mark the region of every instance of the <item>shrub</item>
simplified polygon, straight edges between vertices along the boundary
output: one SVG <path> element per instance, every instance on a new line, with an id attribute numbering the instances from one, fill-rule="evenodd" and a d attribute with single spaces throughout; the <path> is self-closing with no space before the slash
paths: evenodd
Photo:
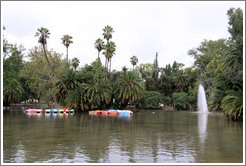
<path id="1" fill-rule="evenodd" d="M 142 98 L 140 105 L 141 103 L 141 108 L 151 108 L 151 109 L 155 108 L 159 108 L 159 102 L 160 104 L 163 100 L 163 97 L 161 93 L 156 91 L 145 91 L 143 99 Z"/>
<path id="2" fill-rule="evenodd" d="M 189 105 L 189 101 L 188 94 L 184 92 L 178 93 L 177 94 L 176 92 L 172 94 L 172 96 L 174 107 L 178 110 L 187 110 Z"/>

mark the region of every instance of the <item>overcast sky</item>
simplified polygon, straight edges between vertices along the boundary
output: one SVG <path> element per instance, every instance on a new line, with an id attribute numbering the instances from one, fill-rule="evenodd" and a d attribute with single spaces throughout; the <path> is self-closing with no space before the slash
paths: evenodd
<path id="1" fill-rule="evenodd" d="M 102 30 L 106 25 L 110 25 L 115 31 L 112 36 L 112 40 L 116 45 L 116 53 L 112 59 L 112 69 L 121 70 L 123 66 L 131 68 L 130 58 L 134 55 L 138 57 L 138 64 L 145 63 L 153 63 L 157 51 L 158 53 L 158 60 L 160 68 L 175 61 L 185 64 L 185 68 L 192 66 L 194 62 L 193 58 L 187 55 L 188 50 L 198 47 L 204 39 L 211 40 L 215 40 L 229 37 L 228 28 L 228 18 L 226 14 L 228 9 L 232 7 L 236 8 L 240 7 L 245 12 L 245 1 L 217 2 L 210 1 L 198 2 L 184 2 L 180 1 L 172 2 L 159 1 L 153 2 L 149 1 L 125 2 L 120 1 L 116 2 L 90 2 L 76 1 L 72 2 L 58 1 L 51 2 L 39 1 L 13 2 L 1 1 L 1 9 L 2 23 L 6 28 L 4 35 L 10 43 L 22 44 L 26 49 L 26 55 L 33 46 L 38 46 L 38 38 L 34 36 L 38 28 L 43 27 L 48 29 L 51 34 L 47 42 L 49 51 L 51 48 L 59 53 L 62 53 L 65 59 L 66 49 L 61 43 L 61 36 L 68 34 L 73 37 L 73 43 L 69 48 L 69 59 L 76 57 L 80 60 L 80 67 L 89 64 L 97 58 L 98 53 L 94 46 L 95 39 L 102 38 Z M 103 54 L 101 54 L 101 59 L 104 65 L 105 58 Z"/>

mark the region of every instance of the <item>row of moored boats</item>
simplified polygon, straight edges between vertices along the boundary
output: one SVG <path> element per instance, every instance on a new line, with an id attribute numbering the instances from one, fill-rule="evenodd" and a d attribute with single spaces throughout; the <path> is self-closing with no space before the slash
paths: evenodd
<path id="1" fill-rule="evenodd" d="M 74 110 L 72 109 L 30 109 L 23 111 L 26 113 L 38 113 L 36 114 L 42 113 L 40 114 L 44 113 L 46 114 L 53 113 L 74 113 Z"/>
<path id="2" fill-rule="evenodd" d="M 57 113 L 74 113 L 75 110 L 73 109 L 30 109 L 23 111 L 26 113 L 31 113 L 42 114 L 46 113 L 44 114 Z M 114 116 L 115 114 L 115 116 L 119 114 L 132 115 L 133 113 L 132 111 L 128 110 L 97 110 L 93 111 L 89 111 L 89 115 L 107 115 L 111 116 L 110 115 Z"/>

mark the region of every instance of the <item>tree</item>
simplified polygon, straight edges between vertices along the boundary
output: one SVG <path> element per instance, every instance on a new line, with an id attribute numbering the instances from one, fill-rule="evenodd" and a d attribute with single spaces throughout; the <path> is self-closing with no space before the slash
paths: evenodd
<path id="1" fill-rule="evenodd" d="M 76 78 L 76 74 L 72 68 L 67 68 L 67 69 L 60 79 L 57 81 L 56 85 L 59 90 L 58 94 L 57 92 L 57 98 L 59 102 L 61 99 L 66 97 L 66 96 L 69 92 L 69 91 L 73 90 L 78 86 L 78 82 Z"/>
<path id="2" fill-rule="evenodd" d="M 72 66 L 74 67 L 75 71 L 79 65 L 80 62 L 78 58 L 76 58 L 76 57 L 72 59 Z"/>
<path id="3" fill-rule="evenodd" d="M 176 92 L 172 94 L 173 103 L 175 108 L 179 110 L 187 110 L 189 105 L 188 106 L 189 102 L 189 99 L 187 93 L 183 92 L 179 93 L 177 93 Z"/>
<path id="4" fill-rule="evenodd" d="M 111 39 L 112 38 L 112 34 L 114 31 L 112 27 L 108 25 L 104 27 L 105 28 L 101 30 L 103 30 L 103 34 L 101 34 L 105 37 L 103 38 L 106 39 L 108 44 L 110 38 Z"/>
<path id="5" fill-rule="evenodd" d="M 164 102 L 163 101 L 163 97 L 161 93 L 156 91 L 145 91 L 144 95 L 140 103 L 142 109 L 143 108 L 149 108 L 151 109 L 156 108 L 160 108 L 160 103 Z"/>
<path id="6" fill-rule="evenodd" d="M 236 9 L 234 8 L 230 8 L 227 12 L 227 13 L 229 20 L 228 24 L 231 25 L 228 28 L 228 32 L 231 34 L 231 38 L 230 38 L 235 44 L 237 48 L 238 53 L 236 53 L 240 56 L 243 56 L 243 12 L 240 8 Z"/>
<path id="7" fill-rule="evenodd" d="M 179 90 L 179 92 L 183 92 L 184 87 L 188 84 L 187 83 L 186 75 L 185 75 L 183 70 L 180 70 L 176 73 L 178 74 L 174 76 L 173 79 L 174 84 Z"/>
<path id="8" fill-rule="evenodd" d="M 153 69 L 152 78 L 153 90 L 157 91 L 158 90 L 159 80 L 159 73 L 158 58 L 158 52 L 156 52 L 156 57 L 153 64 Z"/>
<path id="9" fill-rule="evenodd" d="M 104 47 L 104 41 L 101 39 L 99 38 L 95 41 L 94 46 L 98 51 L 98 60 L 99 58 L 99 54 Z"/>
<path id="10" fill-rule="evenodd" d="M 68 108 L 69 107 L 73 108 L 77 110 L 82 110 L 84 111 L 86 107 L 88 107 L 89 102 L 88 102 L 85 89 L 86 88 L 86 84 L 82 83 L 79 83 L 77 88 L 75 88 L 72 92 L 71 90 L 65 99 L 65 104 Z"/>
<path id="11" fill-rule="evenodd" d="M 90 82 L 88 83 L 87 84 L 86 88 L 85 88 L 88 101 L 95 106 L 100 109 L 104 106 L 110 103 L 111 102 L 112 94 L 112 85 L 111 83 L 106 76 L 106 74 L 102 65 L 101 61 L 98 59 L 91 64 L 92 68 L 93 76 Z"/>
<path id="12" fill-rule="evenodd" d="M 125 66 L 123 68 L 122 66 L 122 71 L 125 72 L 129 69 Z"/>
<path id="13" fill-rule="evenodd" d="M 106 50 L 102 53 L 105 55 L 106 61 L 105 65 L 108 71 L 112 70 L 111 69 L 111 64 L 110 62 L 110 67 L 108 70 L 108 64 L 111 59 L 115 53 L 116 49 L 116 46 L 114 42 L 111 41 L 109 42 L 104 46 L 104 50 Z"/>
<path id="14" fill-rule="evenodd" d="M 21 44 L 18 48 L 17 45 L 9 44 L 8 52 L 6 56 L 9 56 L 3 60 L 3 76 L 4 80 L 10 78 L 15 78 L 19 79 L 19 71 L 23 68 L 24 64 L 23 57 L 24 56 L 23 53 L 24 49 L 22 45 Z"/>
<path id="15" fill-rule="evenodd" d="M 9 106 L 11 104 L 9 103 L 15 102 L 19 99 L 20 99 L 23 92 L 24 92 L 23 88 L 22 88 L 20 83 L 17 79 L 13 78 L 11 79 L 9 79 L 4 81 L 3 96 L 4 103 Z"/>
<path id="16" fill-rule="evenodd" d="M 86 94 L 88 101 L 92 104 L 96 106 L 96 108 L 101 109 L 103 105 L 109 104 L 111 102 L 112 94 L 112 86 L 109 80 L 100 78 L 99 79 L 97 75 L 95 75 L 92 83 L 87 85 L 85 89 L 86 90 Z"/>
<path id="17" fill-rule="evenodd" d="M 35 35 L 35 37 L 39 37 L 38 43 L 42 44 L 44 53 L 45 55 L 46 60 L 51 70 L 53 71 L 53 68 L 52 68 L 49 60 L 47 54 L 46 50 L 47 48 L 47 40 L 49 37 L 50 33 L 48 29 L 42 27 L 39 29 L 38 30 Z"/>
<path id="18" fill-rule="evenodd" d="M 145 88 L 143 84 L 141 83 L 141 79 L 137 75 L 136 73 L 132 71 L 128 71 L 128 72 L 121 73 L 123 74 L 116 80 L 114 87 L 114 95 L 116 98 L 116 99 L 120 101 L 123 107 L 127 106 L 128 102 L 132 103 L 133 105 L 134 103 L 136 104 L 141 100 L 144 94 Z"/>
<path id="19" fill-rule="evenodd" d="M 46 61 L 43 60 L 46 55 L 45 54 L 41 47 L 34 47 L 34 48 L 30 50 L 29 54 L 27 56 L 29 59 L 29 61 L 25 63 L 25 65 L 21 71 L 20 72 L 20 76 L 21 76 L 29 80 L 30 80 L 28 84 L 31 90 L 31 92 L 37 94 L 37 98 L 42 100 L 47 103 L 55 99 L 56 99 L 56 95 L 59 90 L 56 85 L 57 80 L 62 76 L 66 69 L 66 61 L 62 59 L 61 58 L 61 54 L 52 51 L 48 51 L 47 54 L 48 55 L 50 60 L 50 64 L 52 68 L 56 69 L 56 73 L 57 74 L 53 75 L 53 71 L 46 67 Z"/>
<path id="20" fill-rule="evenodd" d="M 110 67 L 109 71 L 111 71 L 111 60 L 115 51 L 116 46 L 114 42 L 111 42 L 110 44 L 109 39 L 113 38 L 112 37 L 112 34 L 114 31 L 112 27 L 108 25 L 104 27 L 103 32 L 104 39 L 108 40 L 107 41 L 107 44 L 106 44 L 104 49 L 106 50 L 106 54 L 104 51 L 104 54 L 106 58 L 105 62 L 105 66 L 108 70 L 108 64 L 110 60 Z M 113 52 L 114 53 L 109 53 L 108 50 L 112 50 L 109 52 Z"/>
<path id="21" fill-rule="evenodd" d="M 225 113 L 225 114 L 229 116 L 235 120 L 240 119 L 242 118 L 243 110 L 243 90 L 239 87 L 235 87 L 236 90 L 231 90 L 227 91 L 227 95 L 223 98 L 222 103 L 222 108 L 224 109 Z"/>
<path id="22" fill-rule="evenodd" d="M 146 64 L 140 64 L 140 65 L 136 67 L 136 71 L 137 70 L 139 74 L 141 79 L 142 79 L 142 82 L 146 82 L 147 80 L 151 79 L 151 75 L 153 71 L 153 64 L 149 63 L 144 63 Z"/>
<path id="23" fill-rule="evenodd" d="M 4 54 L 3 61 L 3 86 L 5 98 L 3 98 L 4 102 L 4 105 L 10 105 L 10 103 L 23 99 L 23 100 L 27 99 L 29 86 L 27 84 L 27 80 L 20 76 L 19 74 L 21 70 L 22 70 L 24 66 L 23 55 L 24 48 L 22 45 L 18 46 L 16 45 L 18 44 L 11 44 L 7 43 L 7 39 L 6 42 L 3 46 L 6 48 L 2 50 Z M 19 90 L 21 91 L 18 95 L 14 96 L 12 95 L 16 92 L 17 94 Z"/>
<path id="24" fill-rule="evenodd" d="M 68 47 L 71 46 L 69 45 L 73 43 L 72 39 L 71 41 L 72 37 L 67 34 L 68 35 L 63 35 L 62 39 L 61 37 L 62 43 L 66 48 L 67 52 L 66 60 L 67 58 L 67 64 L 69 67 L 68 56 Z"/>
<path id="25" fill-rule="evenodd" d="M 134 70 L 134 66 L 138 63 L 138 59 L 135 55 L 131 57 L 130 62 L 132 63 L 133 67 Z"/>

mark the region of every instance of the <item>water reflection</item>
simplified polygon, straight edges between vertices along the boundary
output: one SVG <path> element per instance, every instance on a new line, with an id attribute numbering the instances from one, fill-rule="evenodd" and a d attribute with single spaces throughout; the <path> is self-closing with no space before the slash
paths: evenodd
<path id="1" fill-rule="evenodd" d="M 127 163 L 172 163 L 211 162 L 211 156 L 218 158 L 217 162 L 221 162 L 225 161 L 236 162 L 241 161 L 242 157 L 242 142 L 240 137 L 233 137 L 234 141 L 231 142 L 232 136 L 227 139 L 229 130 L 230 135 L 236 134 L 242 136 L 242 128 L 234 128 L 234 124 L 229 123 L 221 117 L 211 118 L 212 116 L 179 112 L 157 112 L 153 114 L 150 112 L 141 112 L 135 113 L 131 116 L 111 117 L 113 116 L 89 116 L 88 113 L 60 114 L 46 114 L 39 116 L 27 115 L 22 112 L 10 112 L 4 112 L 3 121 L 3 163 L 10 163 L 18 162 L 23 163 L 43 162 L 48 163 Z M 217 142 L 221 141 L 218 130 L 222 132 L 221 127 L 223 127 L 223 140 L 227 140 L 227 144 L 222 143 L 218 146 Z M 206 125 L 209 118 L 210 124 L 215 124 L 219 127 L 211 129 Z M 210 145 L 203 149 L 203 155 L 199 155 L 201 147 L 205 147 L 205 144 Z M 229 155 L 225 160 L 224 155 Z M 218 123 L 218 118 L 222 123 Z M 208 134 L 209 130 L 213 134 Z M 230 141 L 230 146 L 226 146 Z M 220 155 L 215 155 L 219 152 Z M 212 155 L 208 157 L 205 155 Z"/>
<path id="2" fill-rule="evenodd" d="M 34 118 L 32 117 L 40 118 L 45 117 L 47 119 L 54 118 L 52 119 L 59 118 L 67 118 L 74 115 L 74 113 L 25 113 L 25 115 L 29 118 Z"/>
<path id="3" fill-rule="evenodd" d="M 199 139 L 202 150 L 204 148 L 206 139 L 207 139 L 207 125 L 208 117 L 208 113 L 198 113 L 198 123 Z"/>

